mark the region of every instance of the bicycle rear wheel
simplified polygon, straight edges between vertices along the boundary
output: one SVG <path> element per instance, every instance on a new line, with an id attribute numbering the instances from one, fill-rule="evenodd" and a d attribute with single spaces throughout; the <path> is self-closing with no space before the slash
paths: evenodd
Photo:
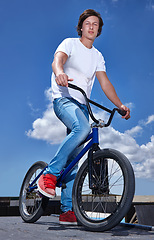
<path id="1" fill-rule="evenodd" d="M 25 222 L 29 223 L 33 223 L 37 221 L 42 215 L 48 203 L 49 199 L 45 197 L 41 196 L 37 188 L 37 180 L 35 183 L 34 181 L 33 190 L 29 191 L 28 187 L 34 180 L 38 175 L 47 165 L 45 162 L 39 161 L 35 163 L 34 163 L 28 171 L 23 181 L 20 192 L 19 203 L 19 211 L 22 218 Z"/>
<path id="2" fill-rule="evenodd" d="M 74 183 L 72 196 L 73 200 L 73 209 L 78 220 L 86 229 L 93 231 L 105 231 L 110 229 L 117 225 L 125 216 L 129 209 L 131 205 L 133 199 L 135 188 L 135 182 L 134 173 L 131 165 L 127 158 L 121 153 L 115 150 L 109 149 L 104 149 L 96 152 L 93 156 L 93 177 L 95 180 L 95 187 L 93 190 L 89 188 L 88 163 L 88 159 L 83 163 L 78 172 Z"/>

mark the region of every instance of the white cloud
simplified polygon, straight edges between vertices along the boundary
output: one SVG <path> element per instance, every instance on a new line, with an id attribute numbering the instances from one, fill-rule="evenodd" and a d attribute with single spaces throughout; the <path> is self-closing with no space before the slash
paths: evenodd
<path id="1" fill-rule="evenodd" d="M 154 0 L 147 0 L 146 5 L 146 9 L 150 11 L 150 10 L 154 11 Z"/>
<path id="2" fill-rule="evenodd" d="M 101 148 L 111 148 L 116 149 L 126 155 L 131 162 L 134 168 L 137 177 L 148 178 L 154 179 L 154 136 L 152 136 L 149 142 L 145 144 L 138 145 L 135 139 L 135 136 L 143 131 L 144 126 L 154 121 L 154 115 L 149 116 L 147 121 L 143 122 L 147 124 L 140 124 L 122 133 L 116 130 L 111 126 L 107 128 L 100 129 L 100 144 Z M 64 138 L 66 134 L 66 129 L 62 123 L 58 120 L 53 111 L 52 105 L 50 104 L 47 109 L 43 114 L 43 117 L 36 119 L 33 123 L 32 128 L 26 133 L 28 137 L 44 140 L 52 144 L 59 144 Z M 100 115 L 102 119 L 107 120 L 107 113 L 100 114 L 97 110 L 95 113 L 95 118 L 100 118 Z M 50 90 L 45 93 L 50 96 Z"/>
<path id="3" fill-rule="evenodd" d="M 139 134 L 141 133 L 142 129 L 142 127 L 140 126 L 136 126 L 131 129 L 124 132 L 130 136 L 135 137 Z"/>
<path id="4" fill-rule="evenodd" d="M 50 143 L 51 144 L 59 144 L 64 138 L 66 134 L 66 129 L 62 123 L 57 118 L 54 113 L 52 103 L 52 99 L 51 88 L 50 88 L 45 91 L 45 95 L 47 99 L 48 99 L 50 103 L 47 108 L 45 112 L 43 113 L 43 117 L 35 120 L 32 125 L 32 131 L 31 129 L 26 132 L 26 135 L 29 137 L 36 139 L 44 140 Z"/>
<path id="5" fill-rule="evenodd" d="M 154 122 L 154 115 L 150 115 L 152 116 L 149 116 L 147 121 L 146 124 L 146 125 L 151 123 Z"/>
<path id="6" fill-rule="evenodd" d="M 100 135 L 101 136 L 100 143 L 103 148 L 111 148 L 116 149 L 125 154 L 133 163 L 139 160 L 135 156 L 139 154 L 140 147 L 136 142 L 134 138 L 126 133 L 121 133 L 113 128 L 114 127 L 109 127 L 104 129 L 103 129 Z"/>
<path id="7" fill-rule="evenodd" d="M 64 125 L 58 120 L 53 111 L 52 106 L 49 106 L 47 110 L 44 113 L 42 118 L 39 118 L 34 121 L 32 127 L 33 129 L 26 132 L 27 136 L 33 138 L 47 141 L 48 142 L 51 144 L 58 144 L 64 139 L 66 130 L 65 129 Z"/>
<path id="8" fill-rule="evenodd" d="M 39 108 L 35 108 L 31 102 L 29 100 L 28 103 L 27 103 L 31 111 L 31 114 L 34 115 L 38 114 L 40 111 L 40 109 Z"/>
<path id="9" fill-rule="evenodd" d="M 141 158 L 143 159 L 142 161 L 137 163 L 134 167 L 136 174 L 137 177 L 148 178 L 152 178 L 150 179 L 154 180 L 154 135 L 151 136 L 151 141 L 144 145 L 141 145 L 140 150 L 141 153 L 143 157 Z"/>
<path id="10" fill-rule="evenodd" d="M 121 133 L 117 131 L 114 128 L 110 127 L 109 128 L 103 129 L 101 134 L 99 135 L 101 136 L 100 143 L 101 147 L 106 148 L 111 148 L 116 149 L 123 153 L 129 159 L 133 166 L 135 173 L 136 177 L 141 178 L 148 178 L 152 180 L 154 180 L 154 136 L 151 136 L 151 140 L 146 144 L 139 146 L 133 137 L 127 133 Z M 132 132 L 134 132 L 134 129 L 140 129 L 140 127 L 136 125 L 136 128 L 133 128 Z"/>

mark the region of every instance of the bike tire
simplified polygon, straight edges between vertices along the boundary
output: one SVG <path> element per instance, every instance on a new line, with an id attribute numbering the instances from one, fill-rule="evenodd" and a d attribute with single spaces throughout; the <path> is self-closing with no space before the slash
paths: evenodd
<path id="1" fill-rule="evenodd" d="M 43 214 L 48 203 L 49 199 L 46 197 L 42 196 L 39 192 L 37 188 L 37 180 L 34 184 L 34 190 L 30 192 L 28 191 L 28 187 L 32 182 L 38 175 L 47 165 L 48 164 L 42 161 L 38 161 L 32 165 L 26 174 L 21 187 L 19 199 L 19 211 L 22 218 L 25 222 L 29 223 L 33 223 L 37 221 Z"/>
<path id="2" fill-rule="evenodd" d="M 125 216 L 130 208 L 133 198 L 135 190 L 135 181 L 134 172 L 130 163 L 128 159 L 121 153 L 115 150 L 111 149 L 104 149 L 98 151 L 94 153 L 93 158 L 93 163 L 99 165 L 100 163 L 99 169 L 100 169 L 98 174 L 94 169 L 94 176 L 99 187 L 95 190 L 91 190 L 89 187 L 88 172 L 88 159 L 83 163 L 78 172 L 75 179 L 73 187 L 72 195 L 73 209 L 78 220 L 87 230 L 94 231 L 105 231 L 110 229 L 117 225 Z M 101 165 L 103 161 L 106 161 L 108 166 L 106 175 L 106 179 L 100 181 L 102 175 L 101 171 L 103 172 L 105 171 Z M 108 186 L 102 186 L 108 181 Z"/>

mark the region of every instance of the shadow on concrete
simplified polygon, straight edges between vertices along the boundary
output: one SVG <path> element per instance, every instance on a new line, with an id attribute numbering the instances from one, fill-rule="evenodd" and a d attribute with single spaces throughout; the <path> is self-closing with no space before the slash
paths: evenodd
<path id="1" fill-rule="evenodd" d="M 133 237 L 133 235 L 135 240 L 136 239 L 135 236 L 145 236 L 148 237 L 144 239 L 149 239 L 148 236 L 153 236 L 154 239 L 154 233 L 153 231 L 149 231 L 136 228 L 138 227 L 132 226 L 125 226 L 125 224 L 120 224 L 110 230 L 104 232 L 105 233 L 111 236 L 122 236 L 124 237 L 129 236 Z M 83 226 L 79 225 L 78 226 L 60 225 L 59 222 L 51 221 L 49 222 L 41 221 L 41 219 L 37 222 L 33 224 L 38 225 L 44 225 L 48 226 L 48 231 L 67 231 L 71 229 L 72 230 L 77 231 L 88 232 L 90 233 L 91 231 L 86 230 Z M 103 232 L 92 232 L 96 234 L 96 235 Z M 134 239 L 133 238 L 129 238 L 132 239 Z"/>

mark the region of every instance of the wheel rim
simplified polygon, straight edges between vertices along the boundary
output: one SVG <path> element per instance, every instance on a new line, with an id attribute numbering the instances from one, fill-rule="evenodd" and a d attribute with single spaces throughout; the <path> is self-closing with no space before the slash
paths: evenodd
<path id="1" fill-rule="evenodd" d="M 33 169 L 29 174 L 24 184 L 24 185 L 21 198 L 22 208 L 23 214 L 29 217 L 33 216 L 40 207 L 42 203 L 42 197 L 39 192 L 37 188 L 37 187 L 32 190 L 34 191 L 29 192 L 28 188 L 29 186 L 38 175 L 41 171 L 43 168 L 38 166 L 38 167 Z M 35 186 L 37 186 L 37 180 L 35 183 Z"/>
<path id="2" fill-rule="evenodd" d="M 84 217 L 84 218 L 90 222 L 98 223 L 105 221 L 113 216 L 117 212 L 119 207 L 121 204 L 124 195 L 125 189 L 125 179 L 121 167 L 117 161 L 113 158 L 109 158 L 103 159 L 98 157 L 94 162 L 94 173 L 97 184 L 97 190 L 93 190 L 89 189 L 88 172 L 88 166 L 85 170 L 80 180 L 78 191 L 78 207 L 80 208 L 80 212 Z M 104 165 L 101 164 L 105 160 L 108 167 L 106 177 L 102 178 L 101 176 L 104 174 Z M 99 171 L 95 171 L 95 164 L 98 164 Z"/>

